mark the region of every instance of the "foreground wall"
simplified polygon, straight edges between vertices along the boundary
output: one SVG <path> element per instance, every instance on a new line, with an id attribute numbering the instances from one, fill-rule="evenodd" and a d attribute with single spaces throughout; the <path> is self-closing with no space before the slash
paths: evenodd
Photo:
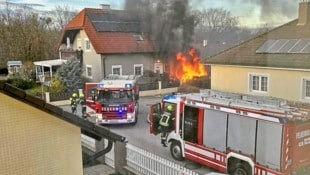
<path id="1" fill-rule="evenodd" d="M 50 114 L 33 107 L 6 95 L 0 92 L 0 175 L 41 175 L 83 175 L 82 157 L 80 131 L 80 128 L 77 127 L 57 118 Z"/>

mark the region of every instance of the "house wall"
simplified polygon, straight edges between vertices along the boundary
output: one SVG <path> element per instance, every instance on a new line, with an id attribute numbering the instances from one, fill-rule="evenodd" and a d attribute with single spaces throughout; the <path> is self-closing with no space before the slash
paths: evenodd
<path id="1" fill-rule="evenodd" d="M 257 95 L 263 95 L 259 93 L 253 93 L 249 91 L 249 74 L 254 73 L 263 74 L 267 75 L 269 80 L 268 93 L 267 95 L 275 97 L 282 98 L 289 100 L 298 101 L 306 101 L 301 99 L 302 93 L 302 82 L 303 78 L 310 78 L 310 70 L 305 71 L 297 70 L 273 69 L 262 68 L 244 67 L 225 66 L 217 65 L 212 65 L 211 72 L 211 89 L 224 91 L 231 92 L 243 93 Z"/>
<path id="2" fill-rule="evenodd" d="M 88 78 L 92 81 L 97 82 L 103 79 L 104 75 L 104 71 L 102 62 L 101 55 L 96 53 L 92 45 L 90 45 L 90 50 L 87 50 L 86 47 L 85 43 L 85 39 L 89 39 L 88 38 L 84 30 L 80 30 L 80 31 L 77 35 L 73 43 L 73 48 L 79 48 L 81 45 L 81 47 L 83 51 L 83 75 Z M 92 70 L 92 74 L 91 76 L 87 76 L 86 70 L 86 66 L 91 66 Z"/>
<path id="3" fill-rule="evenodd" d="M 154 71 L 154 57 L 150 54 L 144 54 L 140 53 L 142 54 L 126 54 L 110 55 L 106 55 L 105 58 L 106 71 L 106 75 L 111 74 L 112 74 L 112 65 L 121 65 L 122 67 L 122 74 L 125 75 L 129 75 L 134 74 L 134 65 L 137 64 L 143 64 L 143 71 L 148 70 Z"/>
<path id="4" fill-rule="evenodd" d="M 58 175 L 62 174 L 71 175 L 83 175 L 82 156 L 81 143 L 80 128 L 70 124 L 49 114 L 6 95 L 0 92 L 0 149 L 0 174 L 5 175 L 15 174 L 16 175 L 32 175 L 36 174 L 53 175 Z"/>
<path id="5" fill-rule="evenodd" d="M 122 65 L 122 74 L 125 75 L 134 74 L 134 64 L 143 64 L 143 70 L 150 70 L 154 71 L 154 58 L 152 54 L 146 54 L 142 53 L 136 54 L 115 54 L 105 55 L 97 54 L 94 49 L 92 45 L 90 50 L 86 50 L 85 39 L 89 39 L 86 34 L 82 29 L 77 35 L 73 43 L 73 48 L 79 48 L 80 45 L 83 50 L 83 69 L 85 77 L 89 78 L 93 82 L 97 82 L 101 81 L 104 77 L 112 73 L 112 65 Z M 92 77 L 87 76 L 86 67 L 90 66 L 92 70 Z"/>

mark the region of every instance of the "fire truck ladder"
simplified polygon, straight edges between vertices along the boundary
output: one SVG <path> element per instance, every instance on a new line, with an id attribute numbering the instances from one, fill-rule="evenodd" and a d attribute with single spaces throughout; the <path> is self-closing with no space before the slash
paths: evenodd
<path id="1" fill-rule="evenodd" d="M 272 97 L 264 96 L 257 96 L 245 94 L 237 93 L 231 93 L 213 90 L 208 89 L 200 90 L 200 100 L 225 105 L 235 107 L 253 110 L 260 112 L 263 112 L 267 114 L 274 115 L 282 117 L 305 119 L 305 117 L 309 119 L 310 110 L 306 109 L 299 108 L 288 105 L 287 100 Z M 199 98 L 198 96 L 194 98 Z"/>

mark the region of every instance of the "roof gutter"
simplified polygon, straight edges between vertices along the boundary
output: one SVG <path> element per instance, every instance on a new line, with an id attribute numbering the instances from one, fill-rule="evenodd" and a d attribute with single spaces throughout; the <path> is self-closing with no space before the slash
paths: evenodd
<path id="1" fill-rule="evenodd" d="M 208 65 L 212 66 L 213 65 L 218 66 L 229 67 L 233 67 L 248 68 L 263 69 L 268 69 L 279 70 L 294 71 L 298 71 L 309 72 L 310 70 L 310 69 L 306 69 L 290 68 L 284 68 L 278 67 L 280 68 L 274 67 L 268 67 L 254 66 L 250 66 L 234 65 L 221 64 L 217 63 L 206 63 L 203 65 Z"/>

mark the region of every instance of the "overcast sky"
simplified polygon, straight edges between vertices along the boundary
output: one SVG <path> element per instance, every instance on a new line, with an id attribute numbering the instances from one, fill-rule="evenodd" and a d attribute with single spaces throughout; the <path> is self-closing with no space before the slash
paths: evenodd
<path id="1" fill-rule="evenodd" d="M 221 8 L 231 11 L 231 13 L 239 19 L 241 25 L 254 26 L 254 27 L 259 26 L 266 24 L 270 25 L 272 24 L 276 25 L 280 25 L 297 18 L 298 6 L 299 0 L 190 0 L 191 8 L 196 9 Z M 80 10 L 86 7 L 95 8 L 100 7 L 99 4 L 110 4 L 112 9 L 122 9 L 124 0 L 8 0 L 9 2 L 22 3 L 27 3 L 40 4 L 44 5 L 44 9 L 53 9 L 59 5 L 67 5 L 71 7 L 75 10 Z M 6 0 L 0 0 L 1 2 Z"/>

